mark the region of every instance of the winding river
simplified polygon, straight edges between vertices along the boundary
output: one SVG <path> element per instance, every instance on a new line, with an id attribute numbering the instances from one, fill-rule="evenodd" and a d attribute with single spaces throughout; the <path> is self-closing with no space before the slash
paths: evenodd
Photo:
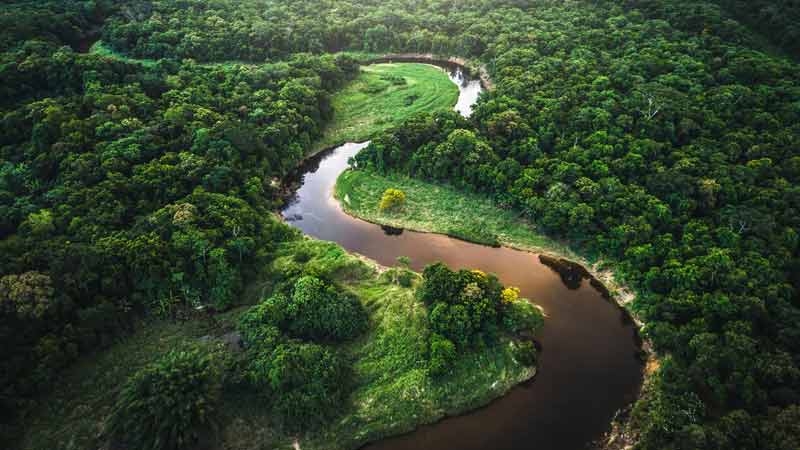
<path id="1" fill-rule="evenodd" d="M 493 248 L 470 243 L 440 235 L 387 229 L 352 217 L 344 213 L 332 193 L 337 176 L 347 168 L 347 161 L 368 143 L 348 143 L 314 157 L 303 169 L 303 181 L 294 198 L 282 212 L 285 219 L 308 235 L 324 240 L 335 241 L 348 250 L 368 257 L 384 265 L 394 265 L 398 256 L 409 256 L 414 269 L 420 270 L 429 263 L 441 261 L 455 268 L 474 268 L 497 274 L 504 283 L 519 287 L 523 296 L 532 299 L 543 308 L 547 317 L 544 328 L 538 337 L 543 349 L 539 360 L 537 377 L 515 388 L 505 396 L 478 410 L 422 427 L 411 433 L 383 440 L 366 446 L 371 450 L 389 450 L 412 449 L 458 450 L 585 449 L 606 432 L 616 412 L 630 404 L 638 395 L 642 381 L 642 365 L 637 356 L 639 348 L 635 326 L 620 308 L 607 300 L 585 280 L 576 290 L 564 285 L 559 275 L 541 263 L 536 254 L 505 248 Z M 447 71 L 460 90 L 457 110 L 467 117 L 481 90 L 480 83 L 464 75 L 460 69 L 451 66 Z"/>

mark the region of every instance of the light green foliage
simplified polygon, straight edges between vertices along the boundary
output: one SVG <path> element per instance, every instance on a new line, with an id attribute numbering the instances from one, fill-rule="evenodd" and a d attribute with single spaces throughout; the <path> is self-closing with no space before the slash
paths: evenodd
<path id="1" fill-rule="evenodd" d="M 513 333 L 521 333 L 529 335 L 531 331 L 540 329 L 544 323 L 544 318 L 542 313 L 534 304 L 527 300 L 523 299 L 519 299 L 509 303 L 504 303 L 504 313 L 503 322 L 506 329 Z"/>
<path id="2" fill-rule="evenodd" d="M 452 341 L 445 338 L 438 334 L 434 333 L 430 339 L 430 349 L 428 369 L 432 375 L 441 375 L 446 374 L 448 370 L 453 364 L 457 358 L 456 348 Z"/>
<path id="3" fill-rule="evenodd" d="M 332 104 L 334 112 L 333 119 L 325 128 L 323 137 L 314 147 L 322 149 L 348 141 L 359 142 L 367 140 L 384 130 L 419 112 L 430 112 L 450 109 L 455 105 L 458 95 L 458 89 L 448 78 L 446 73 L 440 68 L 424 64 L 377 64 L 363 67 L 359 76 L 333 97 Z M 399 79 L 405 80 L 400 84 Z"/>
<path id="4" fill-rule="evenodd" d="M 32 233 L 42 235 L 46 235 L 54 230 L 53 217 L 51 211 L 47 209 L 43 209 L 37 212 L 29 214 L 26 223 L 28 227 L 30 227 Z"/>
<path id="5" fill-rule="evenodd" d="M 513 247 L 532 250 L 553 249 L 569 254 L 565 247 L 538 232 L 536 228 L 514 211 L 504 208 L 485 196 L 457 190 L 451 187 L 427 182 L 392 173 L 383 175 L 370 170 L 353 170 L 342 173 L 337 181 L 335 194 L 344 209 L 349 213 L 367 220 L 401 228 L 446 234 L 465 240 L 491 245 L 498 243 Z M 380 194 L 390 188 L 401 189 L 412 201 L 407 202 L 400 212 L 384 213 L 379 207 Z M 341 201 L 346 195 L 349 202 Z"/>
<path id="6" fill-rule="evenodd" d="M 380 212 L 393 212 L 399 210 L 405 205 L 406 199 L 405 193 L 399 189 L 389 188 L 383 192 L 379 205 Z"/>
<path id="7" fill-rule="evenodd" d="M 216 425 L 216 414 L 220 397 L 218 374 L 209 355 L 200 350 L 178 350 L 169 352 L 156 362 L 137 372 L 125 383 L 110 417 L 107 430 L 109 435 L 123 443 L 144 450 L 174 450 L 195 448 L 201 438 L 208 438 Z"/>

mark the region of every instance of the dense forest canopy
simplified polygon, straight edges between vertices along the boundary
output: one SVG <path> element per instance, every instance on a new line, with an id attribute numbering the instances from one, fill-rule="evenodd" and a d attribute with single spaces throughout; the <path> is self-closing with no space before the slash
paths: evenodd
<path id="1" fill-rule="evenodd" d="M 58 372 L 81 354 L 118 337 L 137 314 L 173 314 L 185 306 L 211 305 L 222 310 L 235 303 L 275 244 L 297 236 L 269 213 L 280 203 L 281 179 L 301 160 L 332 115 L 328 97 L 358 72 L 355 58 L 338 52 L 430 52 L 471 58 L 486 65 L 497 88 L 483 96 L 470 121 L 423 115 L 378 138 L 357 159 L 358 168 L 398 171 L 484 193 L 525 214 L 540 227 L 616 264 L 619 275 L 640 294 L 633 306 L 662 361 L 632 416 L 641 448 L 796 449 L 800 444 L 800 295 L 800 77 L 796 62 L 800 16 L 796 2 L 688 1 L 365 0 L 361 1 L 200 0 L 106 1 L 6 1 L 0 8 L 0 297 L 1 357 L 0 418 L 5 425 L 32 403 Z M 292 348 L 286 355 L 314 355 L 313 348 Z M 104 51 L 84 53 L 100 37 Z"/>

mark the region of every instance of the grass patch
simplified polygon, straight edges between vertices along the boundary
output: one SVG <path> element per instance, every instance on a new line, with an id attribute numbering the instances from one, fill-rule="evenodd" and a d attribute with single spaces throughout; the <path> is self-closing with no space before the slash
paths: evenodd
<path id="1" fill-rule="evenodd" d="M 91 46 L 89 53 L 109 58 L 115 59 L 132 64 L 139 64 L 145 67 L 152 67 L 157 64 L 157 60 L 151 59 L 143 59 L 131 58 L 114 50 L 105 44 L 102 40 L 98 40 Z"/>
<path id="2" fill-rule="evenodd" d="M 457 101 L 459 92 L 457 86 L 451 82 L 443 70 L 433 65 L 414 63 L 399 63 L 395 64 L 375 64 L 362 67 L 360 75 L 334 96 L 332 100 L 334 111 L 334 118 L 325 128 L 323 138 L 314 145 L 314 151 L 334 146 L 346 142 L 361 142 L 401 122 L 410 116 L 420 112 L 432 112 L 437 110 L 453 108 Z"/>
<path id="3" fill-rule="evenodd" d="M 537 232 L 535 226 L 522 218 L 513 210 L 499 207 L 494 201 L 482 195 L 460 191 L 450 187 L 427 182 L 397 174 L 381 175 L 371 171 L 349 170 L 342 173 L 336 182 L 335 195 L 348 213 L 372 222 L 400 228 L 444 234 L 464 240 L 492 246 L 500 245 L 537 252 L 554 251 L 564 255 L 573 255 L 565 246 Z M 407 197 L 403 208 L 396 211 L 380 211 L 379 204 L 382 193 L 389 188 L 401 189 Z"/>
<path id="4" fill-rule="evenodd" d="M 215 449 L 288 449 L 296 437 L 304 450 L 329 449 L 355 449 L 370 441 L 412 430 L 417 426 L 484 405 L 533 375 L 534 369 L 521 364 L 514 359 L 515 340 L 503 336 L 496 343 L 461 354 L 451 373 L 443 377 L 431 377 L 426 370 L 429 332 L 426 308 L 413 294 L 419 279 L 416 275 L 410 288 L 395 284 L 394 269 L 385 270 L 347 253 L 336 244 L 308 239 L 281 246 L 270 269 L 273 279 L 269 284 L 278 285 L 301 274 L 311 274 L 332 280 L 358 296 L 369 313 L 369 330 L 356 341 L 338 345 L 336 349 L 353 363 L 355 388 L 336 419 L 315 432 L 298 436 L 284 432 L 273 423 L 266 407 L 256 395 L 246 392 L 226 392 L 220 409 L 221 424 Z M 65 372 L 41 407 L 28 417 L 20 448 L 35 450 L 103 448 L 100 433 L 124 381 L 137 370 L 174 348 L 203 340 L 211 344 L 234 327 L 244 307 L 216 316 L 216 321 L 192 320 L 181 322 L 154 321 L 144 324 L 132 336 L 104 351 L 84 359 Z"/>

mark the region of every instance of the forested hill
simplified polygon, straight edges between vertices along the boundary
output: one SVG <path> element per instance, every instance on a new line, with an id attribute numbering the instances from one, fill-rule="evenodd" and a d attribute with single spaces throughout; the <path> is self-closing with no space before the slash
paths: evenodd
<path id="1" fill-rule="evenodd" d="M 737 43 L 770 51 L 775 54 L 786 54 L 795 59 L 800 58 L 800 4 L 794 1 L 780 1 L 758 0 L 753 1 L 731 0 L 716 0 L 712 1 L 694 0 L 683 1 L 667 0 L 642 0 L 628 2 L 630 7 L 639 8 L 649 16 L 668 20 L 672 26 L 694 34 L 711 33 L 721 36 L 729 43 Z"/>
<path id="2" fill-rule="evenodd" d="M 607 259 L 639 294 L 633 309 L 642 317 L 661 362 L 634 411 L 631 430 L 642 449 L 746 449 L 787 450 L 800 448 L 800 105 L 800 66 L 762 46 L 765 38 L 789 54 L 797 54 L 797 16 L 789 2 L 777 11 L 764 2 L 487 0 L 249 0 L 55 1 L 4 2 L 0 7 L 0 337 L 0 418 L 5 433 L 15 413 L 24 413 L 63 368 L 83 354 L 120 337 L 135 315 L 169 315 L 200 303 L 223 309 L 235 303 L 277 243 L 296 236 L 269 214 L 279 202 L 281 180 L 306 153 L 332 115 L 328 97 L 356 73 L 355 59 L 337 51 L 382 52 L 413 51 L 463 56 L 485 63 L 497 88 L 482 98 L 467 129 L 451 129 L 454 122 L 422 116 L 373 141 L 358 165 L 378 171 L 398 171 L 490 195 L 555 236 L 568 238 L 583 252 Z M 106 52 L 78 53 L 99 36 Z"/>
<path id="3" fill-rule="evenodd" d="M 796 58 L 800 56 L 800 3 L 791 0 L 781 1 L 757 0 L 717 0 L 720 5 L 744 23 L 750 25 L 759 33 L 776 45 L 790 53 Z"/>

